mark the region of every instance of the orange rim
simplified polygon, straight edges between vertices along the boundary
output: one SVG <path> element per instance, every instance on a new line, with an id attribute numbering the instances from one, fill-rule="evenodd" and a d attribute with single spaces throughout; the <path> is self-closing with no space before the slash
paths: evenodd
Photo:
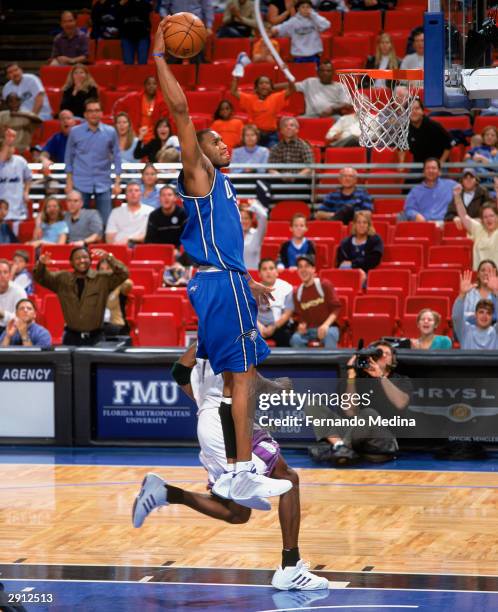
<path id="1" fill-rule="evenodd" d="M 423 80 L 424 76 L 424 69 L 395 70 L 383 69 L 341 69 L 336 71 L 337 74 L 349 74 L 353 76 L 368 76 L 374 79 L 399 80 Z"/>

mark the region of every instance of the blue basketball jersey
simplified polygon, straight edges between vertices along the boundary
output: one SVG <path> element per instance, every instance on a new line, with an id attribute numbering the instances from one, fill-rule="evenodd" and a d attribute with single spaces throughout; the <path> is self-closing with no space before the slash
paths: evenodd
<path id="1" fill-rule="evenodd" d="M 183 171 L 178 177 L 178 191 L 183 200 L 188 219 L 181 236 L 181 241 L 188 255 L 198 264 L 214 266 L 223 270 L 229 270 L 247 273 L 243 258 L 244 248 L 244 240 L 240 217 L 235 190 L 229 178 L 215 168 L 215 176 L 211 190 L 205 197 L 194 197 L 186 195 L 183 180 Z"/>

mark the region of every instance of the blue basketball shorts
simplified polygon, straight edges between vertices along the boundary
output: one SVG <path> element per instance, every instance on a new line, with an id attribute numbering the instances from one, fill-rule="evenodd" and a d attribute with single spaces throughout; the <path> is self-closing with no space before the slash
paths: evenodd
<path id="1" fill-rule="evenodd" d="M 223 372 L 246 372 L 251 365 L 258 366 L 268 355 L 270 350 L 257 328 L 257 304 L 250 291 L 247 281 L 241 273 L 234 271 L 218 271 L 214 272 L 198 272 L 188 285 L 188 295 L 198 317 L 198 338 L 197 357 L 208 359 L 215 374 Z"/>

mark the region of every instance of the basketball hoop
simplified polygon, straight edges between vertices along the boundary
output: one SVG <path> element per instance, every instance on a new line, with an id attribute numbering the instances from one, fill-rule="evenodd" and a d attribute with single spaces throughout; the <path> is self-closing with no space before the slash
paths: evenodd
<path id="1" fill-rule="evenodd" d="M 408 150 L 408 136 L 409 120 L 413 104 L 423 83 L 423 69 L 401 70 L 363 69 L 348 70 L 344 69 L 336 71 L 342 84 L 348 93 L 353 107 L 358 117 L 361 133 L 359 144 L 364 147 L 373 148 L 378 151 L 399 149 Z M 384 86 L 378 87 L 380 80 Z"/>

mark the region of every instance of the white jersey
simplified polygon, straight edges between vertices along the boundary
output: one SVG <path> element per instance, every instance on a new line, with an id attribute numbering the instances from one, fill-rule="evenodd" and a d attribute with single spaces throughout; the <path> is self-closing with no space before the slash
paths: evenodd
<path id="1" fill-rule="evenodd" d="M 197 435 L 201 449 L 199 456 L 201 463 L 207 471 L 209 483 L 212 485 L 226 469 L 227 465 L 223 432 L 218 409 L 223 395 L 223 378 L 221 374 L 215 375 L 208 360 L 197 359 L 197 364 L 192 370 L 190 383 L 198 411 Z M 253 452 L 252 459 L 258 473 L 265 474 L 267 470 L 267 466 L 264 461 Z"/>

